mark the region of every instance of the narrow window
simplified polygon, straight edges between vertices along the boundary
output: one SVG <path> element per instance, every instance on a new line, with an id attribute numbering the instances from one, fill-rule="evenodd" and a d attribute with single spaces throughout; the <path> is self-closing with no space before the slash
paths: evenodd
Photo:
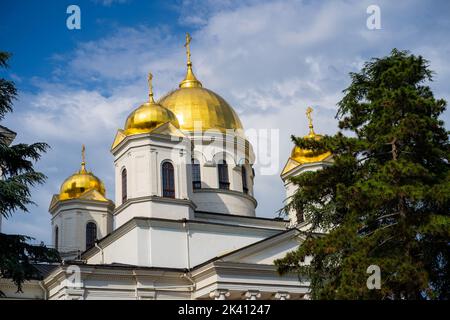
<path id="1" fill-rule="evenodd" d="M 201 180 L 200 165 L 198 161 L 194 159 L 193 161 L 192 159 L 192 177 L 193 189 L 200 189 L 201 187 Z"/>
<path id="2" fill-rule="evenodd" d="M 297 208 L 296 213 L 297 223 L 301 223 L 304 222 L 304 215 L 302 211 L 298 209 Z"/>
<path id="3" fill-rule="evenodd" d="M 219 189 L 224 189 L 228 190 L 230 182 L 229 184 L 228 168 L 227 164 L 225 160 L 221 160 L 218 165 L 219 186 Z"/>
<path id="4" fill-rule="evenodd" d="M 57 225 L 55 228 L 55 237 L 54 239 L 55 243 L 54 245 L 56 250 L 58 250 L 59 240 L 59 229 Z"/>
<path id="5" fill-rule="evenodd" d="M 247 176 L 245 165 L 242 165 L 241 169 L 242 183 L 243 188 L 243 192 L 247 194 L 248 193 Z"/>
<path id="6" fill-rule="evenodd" d="M 126 202 L 127 200 L 127 170 L 125 169 L 123 169 L 121 174 L 122 190 L 122 203 Z"/>
<path id="7" fill-rule="evenodd" d="M 169 162 L 164 162 L 162 166 L 162 181 L 163 193 L 163 197 L 175 198 L 174 174 L 174 170 L 173 165 Z"/>
<path id="8" fill-rule="evenodd" d="M 86 226 L 86 250 L 94 246 L 95 242 L 97 239 L 97 227 L 95 223 L 93 222 L 89 222 Z"/>

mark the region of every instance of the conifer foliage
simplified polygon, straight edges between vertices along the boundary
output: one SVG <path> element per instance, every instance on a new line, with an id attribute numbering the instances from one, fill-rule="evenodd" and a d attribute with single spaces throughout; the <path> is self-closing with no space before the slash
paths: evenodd
<path id="1" fill-rule="evenodd" d="M 35 161 L 39 160 L 42 153 L 48 149 L 48 145 L 44 143 L 24 144 L 25 143 L 11 144 L 15 133 L 4 126 L 0 126 L 0 215 L 6 219 L 19 209 L 28 213 L 28 205 L 32 204 L 30 188 L 43 183 L 46 179 L 45 175 L 34 170 L 33 166 Z M 55 262 L 60 260 L 57 250 L 47 248 L 43 245 L 33 245 L 29 243 L 34 239 L 27 236 L 0 233 L 0 277 L 11 278 L 18 287 L 19 292 L 24 281 L 38 276 L 32 263 L 41 262 Z M 13 103 L 17 96 L 17 91 L 12 81 L 0 77 L 0 121 L 4 119 L 6 114 L 13 111 Z M 0 51 L 0 68 L 6 68 L 10 54 Z"/>
<path id="2" fill-rule="evenodd" d="M 360 72 L 351 74 L 351 84 L 344 92 L 344 97 L 338 104 L 339 132 L 333 136 L 325 136 L 320 142 L 293 137 L 294 143 L 303 148 L 333 151 L 334 163 L 320 171 L 306 173 L 292 179 L 299 188 L 284 210 L 300 210 L 311 224 L 304 243 L 295 251 L 276 261 L 280 273 L 295 271 L 310 278 L 313 299 L 450 299 L 450 151 L 449 136 L 440 117 L 446 108 L 446 101 L 435 98 L 427 82 L 432 80 L 433 73 L 429 68 L 428 60 L 410 53 L 394 49 L 389 56 L 368 60 Z M 367 285 L 367 268 L 372 265 L 380 266 L 381 274 L 381 289 L 369 289 Z M 318 230 L 329 230 L 321 235 L 316 234 Z M 309 258 L 313 259 L 309 265 L 302 262 Z M 344 135 L 343 130 L 353 133 Z"/>

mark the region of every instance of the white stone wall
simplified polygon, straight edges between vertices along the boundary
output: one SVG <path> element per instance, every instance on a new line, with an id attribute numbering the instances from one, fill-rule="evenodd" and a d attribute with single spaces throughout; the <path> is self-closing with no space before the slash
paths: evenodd
<path id="1" fill-rule="evenodd" d="M 174 219 L 189 218 L 193 211 L 193 205 L 186 200 L 191 197 L 192 187 L 190 168 L 190 141 L 176 136 L 153 134 L 146 134 L 142 135 L 128 136 L 124 142 L 112 152 L 115 158 L 116 203 L 117 207 L 115 214 L 115 228 L 119 227 L 134 217 L 157 217 Z M 163 195 L 162 182 L 162 166 L 164 162 L 170 162 L 174 168 L 175 201 L 171 199 L 161 199 Z M 125 168 L 127 172 L 127 202 L 122 204 L 122 172 Z"/>
<path id="2" fill-rule="evenodd" d="M 172 163 L 174 167 L 175 181 L 175 197 L 179 199 L 187 199 L 189 193 L 187 182 L 190 178 L 187 174 L 187 164 L 190 163 L 190 150 L 188 141 L 175 141 L 171 140 L 171 136 L 140 135 L 126 137 L 127 141 L 119 148 L 114 150 L 115 162 L 115 176 L 116 186 L 115 191 L 116 197 L 116 206 L 122 205 L 122 171 L 125 167 L 127 171 L 127 195 L 128 199 L 137 198 L 147 196 L 162 196 L 162 181 L 161 172 L 163 162 L 168 161 Z"/>
<path id="3" fill-rule="evenodd" d="M 191 218 L 194 210 L 246 216 L 255 216 L 256 202 L 253 197 L 253 175 L 252 164 L 254 160 L 254 155 L 250 144 L 245 140 L 234 135 L 225 137 L 223 135 L 207 134 L 200 137 L 192 133 L 191 135 L 181 138 L 177 136 L 154 134 L 148 134 L 129 136 L 117 147 L 112 151 L 115 159 L 116 200 L 117 208 L 115 216 L 115 229 L 134 217 L 157 217 L 171 219 Z M 162 197 L 162 165 L 166 160 L 174 165 L 175 191 L 175 198 L 181 200 L 190 200 L 192 203 L 175 201 L 162 201 L 156 197 Z M 218 171 L 217 165 L 221 159 L 227 160 L 230 186 L 228 191 L 219 190 Z M 192 157 L 200 163 L 201 190 L 192 190 L 191 161 Z M 127 172 L 127 195 L 128 203 L 122 204 L 122 172 L 125 168 Z M 243 192 L 241 165 L 246 166 L 248 194 Z"/>
<path id="4" fill-rule="evenodd" d="M 51 221 L 52 235 L 52 245 L 55 246 L 55 230 L 58 225 L 58 250 L 61 252 L 68 252 L 80 250 L 82 253 L 86 248 L 86 225 L 90 222 L 94 222 L 97 226 L 97 239 L 101 239 L 111 232 L 113 227 L 112 214 L 112 204 L 108 202 L 97 201 L 93 200 L 85 200 L 74 199 L 62 201 L 51 210 L 52 217 Z"/>
<path id="5" fill-rule="evenodd" d="M 197 211 L 200 211 L 226 214 L 247 216 L 254 217 L 255 215 L 256 200 L 251 196 L 243 194 L 241 192 L 213 189 L 202 189 L 194 191 L 192 198 L 197 207 Z"/>
<path id="6" fill-rule="evenodd" d="M 283 181 L 286 192 L 286 204 L 290 202 L 292 197 L 296 192 L 298 187 L 289 180 L 291 177 L 295 177 L 305 172 L 311 171 L 315 171 L 323 169 L 326 164 L 322 162 L 316 162 L 318 163 L 304 164 L 290 171 L 281 177 Z M 290 210 L 289 215 L 290 225 L 297 225 L 298 221 L 297 220 L 297 215 L 294 210 Z"/>
<path id="7" fill-rule="evenodd" d="M 120 207 L 115 211 L 114 216 L 115 229 L 126 223 L 134 217 L 138 217 L 157 218 L 178 220 L 181 219 L 189 219 L 193 217 L 194 207 L 193 203 L 187 200 L 164 198 L 157 196 L 147 197 L 131 199 L 124 207 Z"/>
<path id="8" fill-rule="evenodd" d="M 194 146 L 193 157 L 200 163 L 201 179 L 201 186 L 203 190 L 195 190 L 192 199 L 197 206 L 197 211 L 204 211 L 236 215 L 255 216 L 256 201 L 253 198 L 253 183 L 254 179 L 252 165 L 254 162 L 254 154 L 251 146 L 249 142 L 241 138 L 234 135 L 224 136 L 220 134 L 208 133 L 208 132 L 201 136 L 193 134 L 191 137 Z M 219 184 L 218 165 L 222 159 L 227 162 L 229 179 L 229 190 L 235 192 L 227 192 L 227 190 L 219 190 Z M 246 175 L 248 194 L 244 194 L 242 179 L 242 164 L 246 169 Z"/>
<path id="9" fill-rule="evenodd" d="M 101 251 L 94 254 L 87 253 L 86 259 L 89 264 L 108 263 L 122 263 L 134 265 L 153 267 L 182 268 L 192 267 L 215 257 L 256 242 L 280 232 L 285 228 L 273 229 L 257 227 L 252 228 L 210 223 L 191 222 L 184 224 L 178 221 L 165 220 L 165 221 L 138 219 L 123 226 L 116 238 L 100 244 L 103 249 L 103 263 Z"/>

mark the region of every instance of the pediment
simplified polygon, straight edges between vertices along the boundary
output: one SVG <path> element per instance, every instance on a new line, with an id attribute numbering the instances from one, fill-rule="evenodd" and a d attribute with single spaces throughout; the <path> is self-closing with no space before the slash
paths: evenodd
<path id="1" fill-rule="evenodd" d="M 123 130 L 119 128 L 114 139 L 113 144 L 112 143 L 111 149 L 114 149 L 118 144 L 124 140 L 126 136 Z"/>
<path id="2" fill-rule="evenodd" d="M 59 196 L 58 194 L 54 194 L 52 197 L 49 207 L 49 212 L 51 209 L 52 208 L 53 208 L 59 200 Z"/>
<path id="3" fill-rule="evenodd" d="M 296 229 L 292 229 L 266 239 L 226 255 L 219 260 L 226 262 L 257 264 L 272 265 L 276 259 L 279 259 L 285 257 L 287 253 L 295 250 L 304 239 L 304 236 Z"/>
<path id="4" fill-rule="evenodd" d="M 296 161 L 291 158 L 289 158 L 282 171 L 281 175 L 283 175 L 288 172 L 297 167 L 301 164 L 300 163 Z"/>
<path id="5" fill-rule="evenodd" d="M 185 134 L 179 129 L 175 127 L 172 123 L 168 122 L 165 123 L 160 125 L 154 129 L 153 129 L 151 133 L 161 134 L 174 136 L 181 137 L 185 137 Z"/>
<path id="6" fill-rule="evenodd" d="M 104 201 L 108 201 L 101 193 L 94 189 L 92 189 L 82 194 L 79 198 L 80 199 L 87 200 Z"/>

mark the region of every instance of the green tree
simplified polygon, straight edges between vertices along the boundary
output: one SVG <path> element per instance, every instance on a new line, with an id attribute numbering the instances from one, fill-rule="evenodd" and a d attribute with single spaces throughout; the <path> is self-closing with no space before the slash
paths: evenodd
<path id="1" fill-rule="evenodd" d="M 42 173 L 34 171 L 33 162 L 39 160 L 42 153 L 49 149 L 46 143 L 22 144 L 10 145 L 16 133 L 0 125 L 0 213 L 6 220 L 17 210 L 28 212 L 27 206 L 34 203 L 31 199 L 30 188 L 44 182 L 46 177 Z M 17 286 L 19 292 L 23 282 L 34 276 L 36 271 L 31 264 L 35 262 L 52 262 L 59 261 L 59 256 L 56 250 L 47 248 L 43 245 L 33 245 L 29 243 L 33 238 L 22 235 L 13 235 L 0 233 L 0 277 L 11 278 Z M 17 91 L 13 82 L 5 79 L 0 78 L 0 120 L 3 120 L 6 114 L 13 111 L 13 102 L 17 95 Z M 10 54 L 0 51 L 0 68 L 6 68 Z"/>
<path id="2" fill-rule="evenodd" d="M 344 92 L 344 97 L 338 104 L 339 129 L 350 131 L 351 137 L 344 136 L 340 130 L 335 136 L 326 136 L 319 142 L 292 137 L 299 147 L 317 150 L 331 150 L 334 156 L 333 164 L 320 171 L 309 172 L 292 179 L 299 188 L 284 210 L 296 209 L 302 211 L 311 224 L 306 234 L 306 241 L 296 250 L 276 262 L 280 273 L 295 271 L 310 278 L 313 299 L 450 299 L 450 145 L 443 121 L 438 118 L 445 111 L 446 103 L 443 99 L 435 99 L 426 82 L 433 80 L 427 59 L 394 49 L 389 56 L 367 62 L 359 73 L 351 73 L 351 84 Z M 368 290 L 366 283 L 369 275 L 366 270 L 372 264 L 381 268 L 381 290 Z M 313 230 L 329 230 L 319 237 Z M 311 264 L 302 263 L 307 256 L 312 258 Z"/>

